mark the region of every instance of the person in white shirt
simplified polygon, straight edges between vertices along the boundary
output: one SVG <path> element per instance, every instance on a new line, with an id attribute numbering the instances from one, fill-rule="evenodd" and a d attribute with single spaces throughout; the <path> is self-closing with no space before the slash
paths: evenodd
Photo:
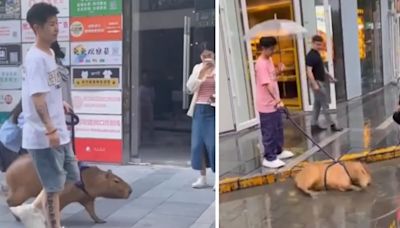
<path id="1" fill-rule="evenodd" d="M 22 221 L 28 228 L 60 228 L 59 195 L 66 183 L 79 181 L 79 172 L 78 165 L 70 144 L 70 135 L 67 129 L 62 97 L 62 76 L 59 72 L 55 59 L 55 54 L 51 47 L 52 43 L 56 41 L 58 34 L 58 21 L 57 16 L 59 12 L 57 8 L 47 3 L 37 3 L 31 7 L 27 14 L 27 20 L 36 35 L 36 42 L 25 56 L 22 89 L 22 105 L 25 122 L 23 128 L 22 147 L 28 150 L 33 159 L 34 166 L 41 182 L 43 189 L 39 195 L 33 203 L 11 208 L 12 213 Z"/>

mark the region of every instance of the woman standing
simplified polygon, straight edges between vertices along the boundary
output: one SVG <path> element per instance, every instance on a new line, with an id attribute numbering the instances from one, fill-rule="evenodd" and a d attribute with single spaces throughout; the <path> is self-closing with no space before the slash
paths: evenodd
<path id="1" fill-rule="evenodd" d="M 210 167 L 214 173 L 215 171 L 215 109 L 214 105 L 215 89 L 215 72 L 214 53 L 208 50 L 204 50 L 201 55 L 202 63 L 196 65 L 187 83 L 187 87 L 190 92 L 194 94 L 188 113 L 192 118 L 191 157 L 192 157 L 191 161 L 192 169 L 200 171 L 200 176 L 197 181 L 192 184 L 192 188 L 203 188 L 208 186 L 206 178 L 206 168 Z"/>

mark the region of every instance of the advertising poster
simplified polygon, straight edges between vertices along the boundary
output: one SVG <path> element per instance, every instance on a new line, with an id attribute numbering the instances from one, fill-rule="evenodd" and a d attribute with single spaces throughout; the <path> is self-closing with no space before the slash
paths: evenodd
<path id="1" fill-rule="evenodd" d="M 122 114 L 122 93 L 119 91 L 72 91 L 72 101 L 75 113 L 79 113 L 90 114 L 92 113 L 101 114 Z"/>
<path id="2" fill-rule="evenodd" d="M 77 159 L 80 161 L 107 162 L 112 163 L 122 163 L 122 140 L 109 140 L 101 139 L 75 138 L 75 144 Z"/>
<path id="3" fill-rule="evenodd" d="M 71 16 L 77 17 L 82 16 L 88 16 L 109 15 L 115 15 L 122 14 L 122 0 L 71 0 Z"/>
<path id="4" fill-rule="evenodd" d="M 57 40 L 60 41 L 68 41 L 69 39 L 69 18 L 58 18 L 59 28 L 59 32 Z M 26 20 L 23 20 L 22 23 L 22 42 L 27 43 L 31 43 L 35 42 L 35 35 L 29 24 Z"/>
<path id="5" fill-rule="evenodd" d="M 7 21 L 0 21 L 0 43 L 20 43 L 21 41 L 21 31 L 20 26 L 21 28 L 21 22 L 18 20 L 11 20 Z"/>
<path id="6" fill-rule="evenodd" d="M 20 89 L 22 84 L 21 72 L 21 68 L 17 67 L 0 67 L 0 89 Z"/>
<path id="7" fill-rule="evenodd" d="M 63 52 L 65 53 L 65 57 L 62 61 L 63 65 L 68 66 L 70 65 L 70 43 L 68 42 L 59 42 L 60 47 Z M 34 44 L 32 43 L 24 43 L 26 44 L 22 44 L 22 53 L 23 57 L 25 57 L 27 52 L 28 52 L 29 48 Z"/>
<path id="8" fill-rule="evenodd" d="M 0 0 L 0 19 L 19 19 L 21 15 L 21 8 L 20 1 L 22 0 Z"/>
<path id="9" fill-rule="evenodd" d="M 77 42 L 71 43 L 71 65 L 121 65 L 122 63 L 122 41 L 111 41 L 109 42 Z"/>
<path id="10" fill-rule="evenodd" d="M 84 115 L 79 115 L 80 120 L 79 124 L 75 127 L 76 133 L 76 138 L 84 138 L 107 139 L 122 139 L 122 119 L 121 115 Z"/>
<path id="11" fill-rule="evenodd" d="M 28 10 L 35 4 L 37 3 L 44 2 L 51 4 L 57 7 L 60 13 L 56 16 L 61 17 L 69 17 L 69 5 L 70 1 L 68 0 L 22 0 L 21 4 L 22 12 L 21 18 L 26 19 Z"/>
<path id="12" fill-rule="evenodd" d="M 18 90 L 0 90 L 0 112 L 11 112 L 21 99 L 21 92 Z"/>
<path id="13" fill-rule="evenodd" d="M 70 28 L 71 36 L 71 41 L 91 41 L 114 40 L 122 40 L 122 18 L 121 14 L 116 16 L 108 16 L 86 17 L 79 17 L 71 18 L 71 24 Z"/>
<path id="14" fill-rule="evenodd" d="M 13 45 L 4 45 L 0 44 L 0 66 L 7 65 L 20 65 L 22 60 L 21 57 L 21 45 L 11 44 Z"/>
<path id="15" fill-rule="evenodd" d="M 71 67 L 72 87 L 74 89 L 121 89 L 121 71 L 122 71 L 121 67 L 115 66 L 109 67 Z"/>

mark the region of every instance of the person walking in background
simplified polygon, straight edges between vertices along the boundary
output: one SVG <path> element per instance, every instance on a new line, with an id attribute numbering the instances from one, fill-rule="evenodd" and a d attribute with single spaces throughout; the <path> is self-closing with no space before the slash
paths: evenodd
<path id="1" fill-rule="evenodd" d="M 320 53 L 323 49 L 323 39 L 320 35 L 315 35 L 312 39 L 312 48 L 306 56 L 307 74 L 314 96 L 314 102 L 313 107 L 311 127 L 312 131 L 322 131 L 327 129 L 322 127 L 318 124 L 318 119 L 322 108 L 326 119 L 332 131 L 341 131 L 342 129 L 337 126 L 332 119 L 328 112 L 329 108 L 329 98 L 330 94 L 329 92 L 330 82 L 335 82 L 334 78 L 326 72 L 322 58 Z"/>
<path id="2" fill-rule="evenodd" d="M 275 48 L 277 44 L 277 40 L 273 37 L 262 37 L 259 43 L 261 50 L 261 54 L 257 59 L 255 68 L 256 74 L 256 107 L 258 112 L 259 112 L 263 146 L 264 146 L 264 157 L 262 165 L 268 168 L 278 168 L 284 166 L 285 162 L 281 159 L 287 159 L 295 156 L 292 152 L 283 149 L 284 136 L 281 110 L 278 110 L 284 106 L 280 98 L 279 89 L 277 79 L 278 71 L 282 70 L 284 66 L 281 63 L 278 70 L 275 67 L 272 58 Z"/>
<path id="3" fill-rule="evenodd" d="M 210 167 L 214 173 L 215 171 L 215 108 L 212 104 L 215 96 L 215 58 L 214 53 L 208 50 L 204 50 L 201 55 L 202 63 L 195 65 L 193 71 L 187 83 L 187 87 L 190 92 L 194 94 L 188 113 L 188 116 L 193 117 L 192 124 L 191 151 L 191 165 L 194 170 L 200 170 L 200 177 L 192 185 L 193 188 L 201 188 L 208 187 L 206 176 L 206 168 Z"/>
<path id="4" fill-rule="evenodd" d="M 22 115 L 22 105 L 21 100 L 11 112 L 9 117 L 3 124 L 0 129 L 0 164 L 1 172 L 5 173 L 13 161 L 18 158 L 19 155 L 28 153 L 22 147 L 22 130 L 24 119 Z M 1 188 L 4 193 L 7 189 L 6 184 L 1 182 Z"/>

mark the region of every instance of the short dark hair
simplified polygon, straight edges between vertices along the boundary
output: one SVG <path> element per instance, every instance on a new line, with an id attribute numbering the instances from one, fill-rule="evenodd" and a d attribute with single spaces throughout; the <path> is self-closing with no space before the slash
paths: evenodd
<path id="1" fill-rule="evenodd" d="M 259 43 L 260 47 L 265 48 L 269 48 L 277 45 L 277 41 L 275 37 L 262 37 L 261 39 L 260 37 Z"/>
<path id="2" fill-rule="evenodd" d="M 37 24 L 41 26 L 45 24 L 50 17 L 56 16 L 59 12 L 59 10 L 54 6 L 50 4 L 46 3 L 39 3 L 35 4 L 28 10 L 27 15 L 27 20 L 31 27 L 32 29 L 34 24 Z"/>
<path id="3" fill-rule="evenodd" d="M 318 35 L 314 35 L 312 38 L 312 42 L 314 43 L 315 42 L 323 42 L 324 41 L 322 37 L 323 36 Z"/>

